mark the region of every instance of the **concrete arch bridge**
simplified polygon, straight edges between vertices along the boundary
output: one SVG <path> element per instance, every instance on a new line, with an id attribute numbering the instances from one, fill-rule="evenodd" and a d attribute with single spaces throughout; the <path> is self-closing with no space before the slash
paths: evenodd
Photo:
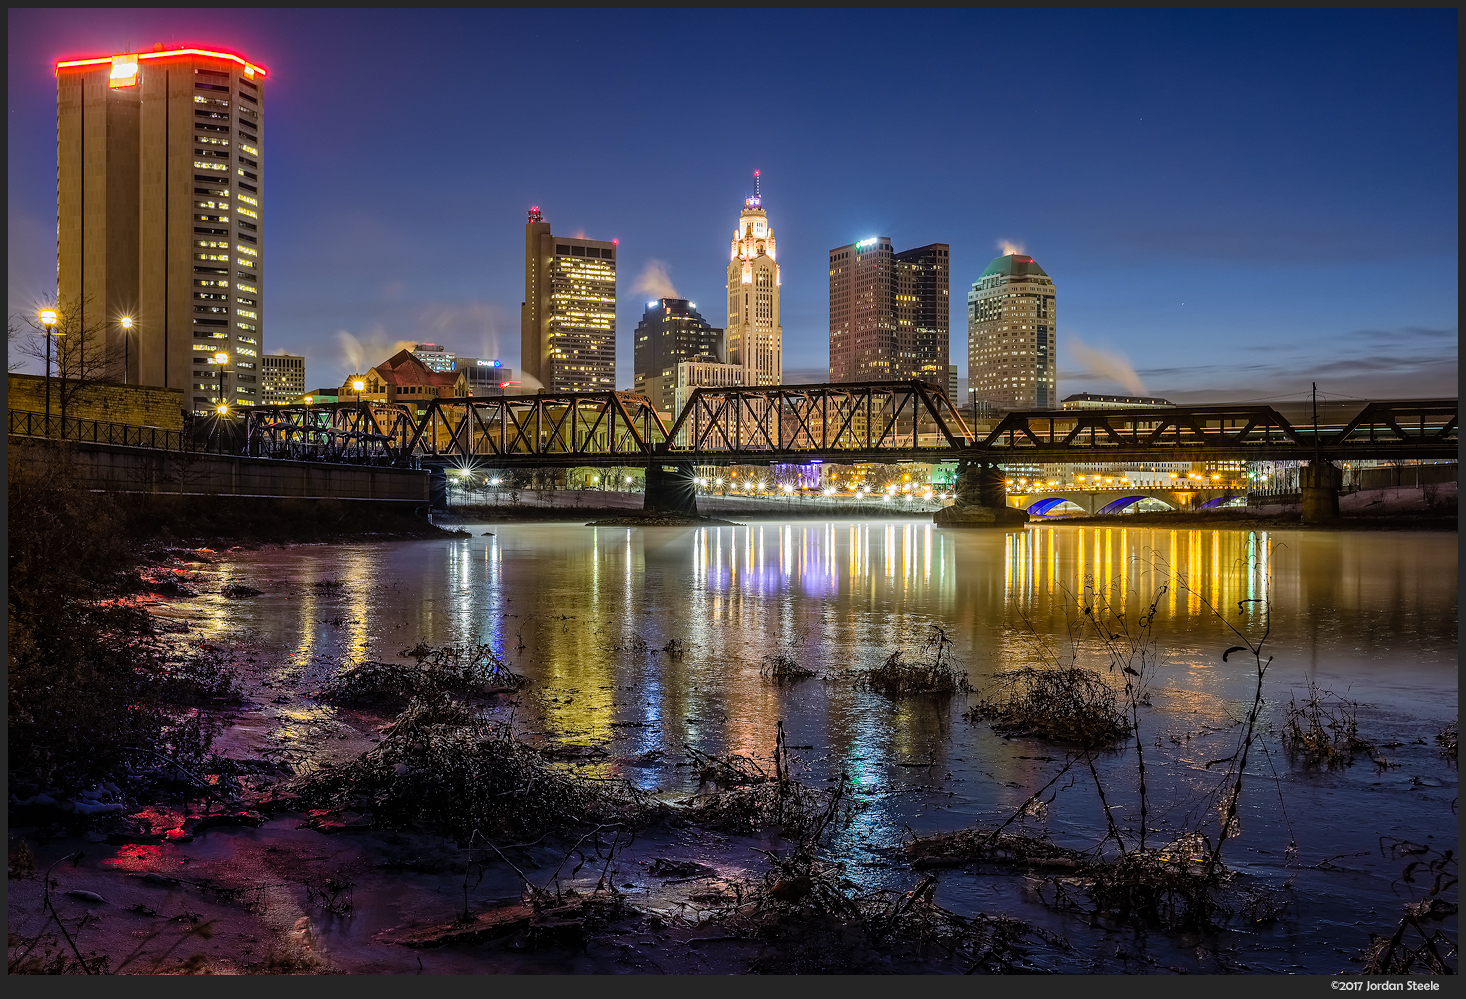
<path id="1" fill-rule="evenodd" d="M 1136 487 L 1121 489 L 1086 490 L 1070 489 L 1051 489 L 1021 494 L 1011 494 L 1006 497 L 1007 505 L 1031 515 L 1052 516 L 1065 501 L 1074 504 L 1090 515 L 1105 515 L 1121 513 L 1143 500 L 1157 500 L 1178 511 L 1196 511 L 1216 508 L 1235 498 L 1245 497 L 1245 492 L 1236 488 L 1203 486 L 1183 489 Z"/>

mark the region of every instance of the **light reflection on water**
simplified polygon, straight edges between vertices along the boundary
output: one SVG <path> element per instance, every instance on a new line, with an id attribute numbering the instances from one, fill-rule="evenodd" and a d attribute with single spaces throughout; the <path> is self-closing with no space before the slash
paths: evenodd
<path id="1" fill-rule="evenodd" d="M 532 738 L 608 748 L 602 772 L 677 794 L 693 789 L 682 747 L 769 757 L 780 720 L 811 783 L 848 771 L 865 805 L 849 840 L 888 840 L 900 830 L 954 828 L 1009 812 L 1046 779 L 1062 749 L 1030 739 L 1006 740 L 962 720 L 963 700 L 889 702 L 857 686 L 856 671 L 877 665 L 898 647 L 916 656 L 932 625 L 943 627 L 980 692 L 1003 670 L 1070 659 L 1110 676 L 1102 649 L 1070 639 L 1083 607 L 1106 601 L 1134 628 L 1153 602 L 1159 663 L 1150 680 L 1153 707 L 1143 718 L 1160 824 L 1184 818 L 1251 700 L 1253 662 L 1220 653 L 1237 642 L 1226 623 L 1256 637 L 1269 625 L 1266 721 L 1272 725 L 1305 674 L 1361 703 L 1360 726 L 1401 764 L 1377 775 L 1368 763 L 1325 775 L 1289 763 L 1273 744 L 1279 782 L 1251 797 L 1237 856 L 1266 870 L 1295 831 L 1316 861 L 1331 854 L 1373 856 L 1386 832 L 1453 844 L 1455 777 L 1428 742 L 1457 709 L 1457 573 L 1454 534 L 1097 528 L 1043 524 L 1018 532 L 954 531 L 911 520 L 642 529 L 496 524 L 491 536 L 234 552 L 210 569 L 219 586 L 232 581 L 266 591 L 261 597 L 228 602 L 214 593 L 171 605 L 208 642 L 243 633 L 278 666 L 297 690 L 361 657 L 389 660 L 413 645 L 485 643 L 536 682 L 520 697 L 515 720 Z M 1104 834 L 1083 788 L 1074 788 L 1054 808 L 1053 830 L 1091 844 Z M 1374 862 L 1375 889 L 1336 901 L 1353 921 L 1392 901 L 1385 862 Z M 761 663 L 784 654 L 826 678 L 779 687 L 759 677 Z M 325 710 L 294 705 L 279 710 L 282 735 L 306 740 Z M 1337 823 L 1341 800 L 1371 795 L 1370 823 Z M 668 755 L 657 767 L 617 764 L 656 748 Z M 665 650 L 674 638 L 687 649 L 680 657 Z"/>
<path id="2" fill-rule="evenodd" d="M 680 752 L 683 741 L 709 752 L 768 753 L 777 721 L 785 720 L 793 745 L 810 745 L 830 763 L 943 758 L 964 753 L 974 731 L 956 717 L 962 706 L 893 705 L 855 687 L 855 670 L 876 665 L 899 647 L 915 655 L 934 624 L 946 630 L 979 691 L 997 671 L 1059 660 L 1109 672 L 1103 650 L 1071 639 L 1083 607 L 1106 601 L 1133 628 L 1153 601 L 1160 666 L 1153 678 L 1154 723 L 1166 738 L 1201 718 L 1223 721 L 1250 695 L 1250 665 L 1219 658 L 1234 641 L 1224 621 L 1254 636 L 1271 620 L 1273 709 L 1307 672 L 1353 698 L 1405 717 L 1445 720 L 1456 695 L 1456 576 L 1454 547 L 1433 534 L 1364 534 L 1037 526 L 1021 532 L 952 531 L 914 520 L 641 529 L 501 524 L 490 537 L 276 550 L 237 554 L 224 569 L 230 579 L 268 591 L 247 603 L 203 597 L 185 610 L 204 637 L 242 628 L 283 650 L 294 665 L 392 658 L 413 644 L 485 643 L 537 681 L 527 698 L 544 712 L 533 718 L 547 737 L 590 746 L 633 741 L 628 751 Z M 779 688 L 758 677 L 761 662 L 785 654 L 828 679 Z M 663 651 L 673 639 L 687 648 L 680 658 Z M 311 585 L 325 578 L 342 583 L 335 591 Z M 633 776 L 649 785 L 662 778 L 638 771 Z"/>

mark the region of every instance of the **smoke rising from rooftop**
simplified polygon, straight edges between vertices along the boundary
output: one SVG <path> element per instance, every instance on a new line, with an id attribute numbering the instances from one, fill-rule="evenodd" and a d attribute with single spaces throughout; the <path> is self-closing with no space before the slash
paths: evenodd
<path id="1" fill-rule="evenodd" d="M 1072 333 L 1067 335 L 1067 349 L 1070 355 L 1089 375 L 1107 379 L 1123 387 L 1129 394 L 1139 396 L 1148 394 L 1144 385 L 1124 354 L 1089 346 Z"/>
<path id="2" fill-rule="evenodd" d="M 337 330 L 336 338 L 341 350 L 342 363 L 350 366 L 350 374 L 363 373 L 376 364 L 386 360 L 405 348 L 410 350 L 416 346 L 416 342 L 403 340 L 389 341 L 385 330 L 379 326 L 360 338 L 344 330 Z"/>
<path id="3" fill-rule="evenodd" d="M 650 260 L 637 279 L 633 290 L 649 298 L 680 298 L 667 273 L 667 264 L 659 260 Z"/>
<path id="4" fill-rule="evenodd" d="M 1023 246 L 1008 240 L 1003 240 L 999 239 L 998 244 L 1001 255 L 1026 254 Z"/>

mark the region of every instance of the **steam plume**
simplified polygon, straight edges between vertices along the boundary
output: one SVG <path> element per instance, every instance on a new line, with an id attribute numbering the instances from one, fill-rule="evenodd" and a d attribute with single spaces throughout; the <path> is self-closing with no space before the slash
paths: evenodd
<path id="1" fill-rule="evenodd" d="M 654 299 L 679 297 L 668 275 L 666 262 L 651 259 L 637 280 L 633 290 Z"/>
<path id="2" fill-rule="evenodd" d="M 1008 240 L 998 240 L 998 246 L 1002 255 L 1021 254 L 1025 253 L 1023 246 Z"/>
<path id="3" fill-rule="evenodd" d="M 342 352 L 343 363 L 350 365 L 351 373 L 362 373 L 375 364 L 386 360 L 403 349 L 410 349 L 415 346 L 414 342 L 401 340 L 389 343 L 385 331 L 380 327 L 375 327 L 371 332 L 360 339 L 347 331 L 338 329 L 336 337 Z"/>
<path id="4" fill-rule="evenodd" d="M 1111 380 L 1123 387 L 1132 395 L 1146 395 L 1146 390 L 1140 378 L 1124 355 L 1088 346 L 1076 336 L 1068 334 L 1068 347 L 1070 354 L 1090 375 Z"/>

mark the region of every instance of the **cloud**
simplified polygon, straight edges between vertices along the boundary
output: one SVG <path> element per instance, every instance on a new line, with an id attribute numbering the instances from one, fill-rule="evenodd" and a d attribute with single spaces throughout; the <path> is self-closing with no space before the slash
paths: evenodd
<path id="1" fill-rule="evenodd" d="M 1066 351 L 1085 371 L 1087 375 L 1112 382 L 1122 387 L 1130 394 L 1139 396 L 1147 394 L 1144 384 L 1127 359 L 1121 353 L 1090 347 L 1072 333 L 1067 335 Z"/>
<path id="2" fill-rule="evenodd" d="M 680 298 L 667 273 L 667 263 L 654 259 L 649 261 L 633 286 L 633 290 L 653 299 L 670 298 Z"/>

